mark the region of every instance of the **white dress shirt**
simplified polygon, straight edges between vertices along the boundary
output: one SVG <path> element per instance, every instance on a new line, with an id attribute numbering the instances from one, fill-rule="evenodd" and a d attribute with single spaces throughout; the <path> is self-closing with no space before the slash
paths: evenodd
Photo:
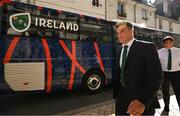
<path id="1" fill-rule="evenodd" d="M 126 45 L 128 46 L 127 51 L 127 56 L 126 56 L 127 58 L 130 48 L 132 45 L 135 39 L 135 38 L 131 39 Z M 122 44 L 122 48 L 120 56 L 120 63 L 119 61 L 120 64 L 120 68 L 122 65 L 122 57 L 124 49 L 125 44 Z"/>
<path id="2" fill-rule="evenodd" d="M 158 51 L 159 56 L 161 63 L 161 64 L 163 71 L 170 72 L 180 71 L 180 49 L 175 47 L 173 47 L 171 48 L 172 60 L 172 64 L 171 62 L 172 65 L 171 70 L 169 70 L 167 69 L 168 61 L 168 49 L 167 48 L 163 48 L 159 50 Z"/>

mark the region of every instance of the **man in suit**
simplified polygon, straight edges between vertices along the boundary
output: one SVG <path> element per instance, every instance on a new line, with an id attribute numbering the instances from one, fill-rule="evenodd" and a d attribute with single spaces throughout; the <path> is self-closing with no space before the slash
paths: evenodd
<path id="1" fill-rule="evenodd" d="M 158 100 L 156 96 L 156 93 L 160 86 L 162 81 L 162 71 L 161 66 L 156 47 L 153 43 L 150 43 L 136 40 L 133 35 L 133 25 L 129 22 L 120 22 L 122 23 L 117 23 L 116 28 L 116 29 L 118 40 L 122 45 L 120 45 L 116 46 L 115 63 L 115 74 L 113 92 L 113 96 L 116 100 L 115 107 L 115 114 L 118 115 L 128 115 L 126 114 L 135 115 L 153 115 L 155 112 L 155 108 L 160 106 L 159 105 Z"/>

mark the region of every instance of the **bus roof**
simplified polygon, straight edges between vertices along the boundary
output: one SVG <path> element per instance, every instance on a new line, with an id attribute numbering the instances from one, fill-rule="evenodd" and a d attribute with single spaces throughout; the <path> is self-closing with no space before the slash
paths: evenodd
<path id="1" fill-rule="evenodd" d="M 156 29 L 157 28 L 146 27 L 145 25 L 136 23 L 129 21 L 130 22 L 136 27 L 143 28 L 151 30 L 165 32 L 175 34 L 176 34 L 180 35 L 180 33 L 172 32 L 166 30 Z M 110 21 L 117 23 L 118 22 L 128 21 L 128 20 L 114 19 Z"/>

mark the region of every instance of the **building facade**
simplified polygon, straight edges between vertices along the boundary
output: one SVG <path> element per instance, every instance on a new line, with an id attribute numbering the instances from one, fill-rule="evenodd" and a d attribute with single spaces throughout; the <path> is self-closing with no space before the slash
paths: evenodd
<path id="1" fill-rule="evenodd" d="M 180 10 L 180 1 L 178 0 L 156 0 L 155 4 L 157 8 L 156 13 L 156 25 L 157 23 L 156 27 L 157 29 L 161 29 L 173 32 L 180 33 L 180 12 L 179 14 Z"/>
<path id="2" fill-rule="evenodd" d="M 145 4 L 139 1 L 129 0 L 115 0 L 113 4 L 114 4 L 113 6 L 111 5 L 109 6 L 114 7 L 114 8 L 111 8 L 111 10 L 108 10 L 107 15 L 109 20 L 116 19 L 126 20 L 136 23 L 141 24 L 148 27 L 155 28 L 155 13 L 156 9 L 155 6 L 154 6 L 150 4 Z M 112 9 L 113 9 L 113 11 L 116 11 L 112 13 L 112 10 Z"/>
<path id="3" fill-rule="evenodd" d="M 140 24 L 143 26 L 154 28 L 161 29 L 168 31 L 170 31 L 180 33 L 180 13 L 179 15 L 180 9 L 180 4 L 179 0 L 158 0 L 153 4 L 146 1 L 148 0 L 56 0 L 56 2 L 53 1 L 55 0 L 17 0 L 15 1 L 19 1 L 41 6 L 47 7 L 55 9 L 67 11 L 76 13 L 95 17 L 110 20 L 116 19 L 127 20 L 136 23 Z"/>
<path id="4" fill-rule="evenodd" d="M 165 17 L 158 15 L 156 15 L 156 28 L 159 29 L 160 29 L 173 32 L 178 33 L 180 33 L 180 21 Z"/>

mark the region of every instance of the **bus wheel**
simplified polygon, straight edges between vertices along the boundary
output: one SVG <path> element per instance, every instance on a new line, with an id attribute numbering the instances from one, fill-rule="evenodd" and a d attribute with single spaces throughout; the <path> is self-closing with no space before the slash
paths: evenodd
<path id="1" fill-rule="evenodd" d="M 100 71 L 94 70 L 90 70 L 92 71 L 88 71 L 85 75 L 82 81 L 83 89 L 86 93 L 96 93 L 100 92 L 100 91 L 103 87 L 105 83 L 104 76 Z"/>

